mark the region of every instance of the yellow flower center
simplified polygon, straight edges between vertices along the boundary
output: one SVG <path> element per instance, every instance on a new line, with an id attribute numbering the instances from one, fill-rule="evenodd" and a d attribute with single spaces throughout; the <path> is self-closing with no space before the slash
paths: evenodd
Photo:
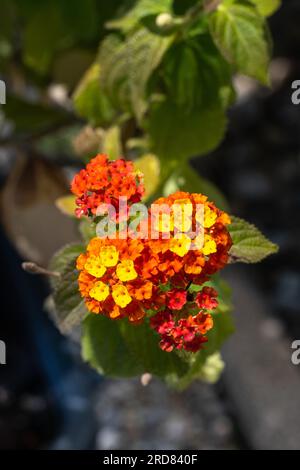
<path id="1" fill-rule="evenodd" d="M 103 301 L 108 297 L 109 293 L 109 287 L 101 281 L 97 281 L 92 288 L 89 293 L 90 297 L 91 297 L 98 301 Z"/>
<path id="2" fill-rule="evenodd" d="M 100 278 L 104 275 L 106 271 L 106 267 L 102 264 L 101 258 L 98 256 L 90 256 L 87 260 L 84 266 L 84 267 L 88 273 L 95 277 Z"/>
<path id="3" fill-rule="evenodd" d="M 120 281 L 128 281 L 133 280 L 137 278 L 137 273 L 134 267 L 134 264 L 132 260 L 124 260 L 120 263 L 119 263 L 116 269 L 116 274 Z"/>
<path id="4" fill-rule="evenodd" d="M 112 287 L 112 296 L 115 302 L 119 307 L 124 308 L 132 301 L 132 299 L 127 289 L 124 285 L 118 284 Z"/>
<path id="5" fill-rule="evenodd" d="M 119 257 L 119 254 L 115 246 L 111 245 L 109 245 L 101 248 L 100 252 L 100 256 L 102 264 L 106 267 L 112 267 L 116 265 L 118 261 Z"/>

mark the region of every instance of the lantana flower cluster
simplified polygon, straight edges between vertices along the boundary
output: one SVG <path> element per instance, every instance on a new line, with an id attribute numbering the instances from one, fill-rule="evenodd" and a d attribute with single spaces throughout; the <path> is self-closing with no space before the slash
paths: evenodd
<path id="1" fill-rule="evenodd" d="M 133 163 L 122 159 L 114 161 L 110 161 L 106 155 L 99 154 L 88 163 L 85 168 L 75 175 L 71 185 L 71 191 L 77 197 L 76 202 L 77 207 L 76 214 L 79 218 L 84 215 L 89 216 L 95 216 L 97 209 L 100 204 L 112 204 L 117 210 L 118 204 L 118 198 L 122 196 L 127 198 L 128 204 L 134 203 L 140 201 L 144 193 L 143 174 L 134 170 Z"/>
<path id="2" fill-rule="evenodd" d="M 80 255 L 77 262 L 79 290 L 90 312 L 105 315 L 112 319 L 128 318 L 129 322 L 136 323 L 149 320 L 149 327 L 154 329 L 160 337 L 160 348 L 169 352 L 175 349 L 195 352 L 202 348 L 207 339 L 207 332 L 213 328 L 213 312 L 218 306 L 217 293 L 214 289 L 205 285 L 212 275 L 224 267 L 228 260 L 228 253 L 232 243 L 226 226 L 231 222 L 229 216 L 220 210 L 203 195 L 184 192 L 177 192 L 169 196 L 156 200 L 149 209 L 147 223 L 141 224 L 149 229 L 143 238 L 141 231 L 138 239 L 102 238 L 96 237 L 90 240 L 85 253 Z M 140 202 L 143 192 L 142 176 L 135 172 L 131 163 L 120 160 L 113 162 L 108 161 L 107 157 L 101 155 L 93 159 L 89 165 L 76 176 L 72 184 L 72 189 L 77 195 L 78 214 L 93 216 L 96 212 L 98 204 L 116 200 L 120 196 L 127 196 L 130 203 Z M 177 218 L 169 209 L 175 207 L 185 207 L 185 218 Z M 163 218 L 164 212 L 172 215 L 168 218 Z M 193 289 L 193 285 L 199 285 L 200 289 Z M 203 208 L 199 214 L 197 207 Z M 157 207 L 161 209 L 157 216 Z"/>

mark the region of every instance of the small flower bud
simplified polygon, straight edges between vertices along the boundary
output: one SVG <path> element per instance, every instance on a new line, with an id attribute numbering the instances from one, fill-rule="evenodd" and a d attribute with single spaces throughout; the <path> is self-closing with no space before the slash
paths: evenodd
<path id="1" fill-rule="evenodd" d="M 174 24 L 174 20 L 171 14 L 169 13 L 162 13 L 158 15 L 156 19 L 156 26 L 162 29 L 166 29 L 173 26 Z"/>

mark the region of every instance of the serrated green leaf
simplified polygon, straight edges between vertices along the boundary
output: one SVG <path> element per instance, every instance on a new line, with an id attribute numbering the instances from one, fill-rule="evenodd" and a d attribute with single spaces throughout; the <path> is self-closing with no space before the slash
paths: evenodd
<path id="1" fill-rule="evenodd" d="M 113 104 L 114 107 L 121 110 L 130 111 L 129 87 L 127 74 L 128 72 L 128 58 L 125 41 L 122 41 L 120 37 L 114 34 L 109 34 L 103 41 L 100 48 L 99 56 L 99 60 L 101 71 L 100 83 L 104 92 L 109 98 Z"/>
<path id="2" fill-rule="evenodd" d="M 148 16 L 157 15 L 161 13 L 166 13 L 171 11 L 172 0 L 140 0 L 136 2 L 133 8 L 126 13 L 123 17 L 108 22 L 107 25 L 108 28 L 116 29 L 120 29 L 125 33 L 136 27 L 137 23 L 144 18 Z"/>
<path id="3" fill-rule="evenodd" d="M 49 266 L 50 271 L 60 272 L 60 277 L 54 277 L 50 279 L 54 290 L 53 295 L 55 306 L 55 313 L 54 318 L 59 329 L 64 333 L 68 331 L 82 320 L 86 314 L 86 310 L 78 289 L 78 283 L 77 281 L 78 273 L 76 269 L 76 258 L 84 251 L 84 247 L 80 244 L 73 244 L 66 246 L 57 252 L 52 259 Z"/>
<path id="4" fill-rule="evenodd" d="M 227 4 L 221 4 L 215 12 L 210 16 L 210 30 L 213 38 L 217 46 L 226 59 L 236 67 L 239 72 L 255 78 L 265 84 L 269 83 L 268 73 L 269 55 L 267 42 L 265 36 L 265 24 L 263 19 L 255 7 L 247 4 L 241 5 L 230 2 Z"/>
<path id="5" fill-rule="evenodd" d="M 231 217 L 232 222 L 228 227 L 233 243 L 233 245 L 230 251 L 231 261 L 232 262 L 256 263 L 262 260 L 266 257 L 277 252 L 278 250 L 278 246 L 270 241 L 253 225 L 242 219 L 235 217 Z"/>
<path id="6" fill-rule="evenodd" d="M 101 81 L 104 90 L 116 107 L 125 111 L 133 111 L 138 121 L 141 119 L 147 108 L 146 95 L 147 84 L 152 74 L 159 64 L 163 56 L 173 39 L 172 36 L 164 37 L 154 34 L 143 28 L 141 28 L 128 36 L 125 41 L 121 41 L 116 35 L 109 35 L 102 44 L 100 51 L 99 59 L 101 66 Z"/>
<path id="7" fill-rule="evenodd" d="M 101 89 L 100 84 L 100 65 L 96 62 L 86 72 L 80 82 L 73 96 L 73 101 L 75 110 L 79 116 L 86 119 L 94 126 L 99 126 L 111 121 L 114 116 L 115 112 L 108 98 Z"/>
<path id="8" fill-rule="evenodd" d="M 174 353 L 165 353 L 158 347 L 159 339 L 158 335 L 151 329 L 146 321 L 143 324 L 137 325 L 130 324 L 127 319 L 119 320 L 112 320 L 100 315 L 88 315 L 83 323 L 83 357 L 101 372 L 109 376 L 124 377 L 135 376 L 147 372 L 163 378 L 167 377 L 170 373 L 178 377 L 186 372 L 188 366 Z"/>
<path id="9" fill-rule="evenodd" d="M 173 36 L 169 36 L 165 37 L 154 34 L 145 29 L 141 29 L 128 38 L 126 45 L 126 51 L 128 55 L 128 81 L 132 108 L 138 121 L 140 122 L 147 108 L 146 95 L 146 90 L 147 84 L 152 74 L 160 63 L 165 53 L 173 41 Z"/>
<path id="10" fill-rule="evenodd" d="M 262 16 L 270 16 L 273 14 L 280 8 L 281 4 L 281 0 L 249 0 L 253 3 L 254 3 L 257 9 Z"/>
<path id="11" fill-rule="evenodd" d="M 163 160 L 168 160 L 168 164 L 176 166 L 178 164 L 177 160 L 185 160 L 193 156 L 201 155 L 209 152 L 218 146 L 224 136 L 226 128 L 226 117 L 222 107 L 217 106 L 211 109 L 207 108 L 196 109 L 187 114 L 185 110 L 175 105 L 173 102 L 166 100 L 155 104 L 152 108 L 147 126 L 151 141 L 153 151 Z"/>

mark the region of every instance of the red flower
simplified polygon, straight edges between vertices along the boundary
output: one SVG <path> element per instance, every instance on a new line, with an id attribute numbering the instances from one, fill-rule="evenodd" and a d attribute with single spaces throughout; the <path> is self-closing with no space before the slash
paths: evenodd
<path id="1" fill-rule="evenodd" d="M 213 326 L 211 315 L 202 313 L 177 320 L 168 310 L 160 312 L 151 318 L 150 322 L 150 326 L 161 335 L 160 347 L 165 351 L 170 352 L 174 349 L 183 349 L 191 352 L 195 352 L 201 349 L 203 343 L 207 341 L 205 335 Z"/>
<path id="2" fill-rule="evenodd" d="M 187 292 L 183 290 L 179 290 L 173 289 L 175 290 L 172 290 L 167 293 L 168 299 L 168 307 L 173 310 L 181 310 L 184 305 L 186 304 L 187 300 Z"/>
<path id="3" fill-rule="evenodd" d="M 211 310 L 215 309 L 218 305 L 218 302 L 216 298 L 218 294 L 217 293 L 215 289 L 208 287 L 204 287 L 197 295 L 195 299 L 197 305 L 200 309 Z"/>

